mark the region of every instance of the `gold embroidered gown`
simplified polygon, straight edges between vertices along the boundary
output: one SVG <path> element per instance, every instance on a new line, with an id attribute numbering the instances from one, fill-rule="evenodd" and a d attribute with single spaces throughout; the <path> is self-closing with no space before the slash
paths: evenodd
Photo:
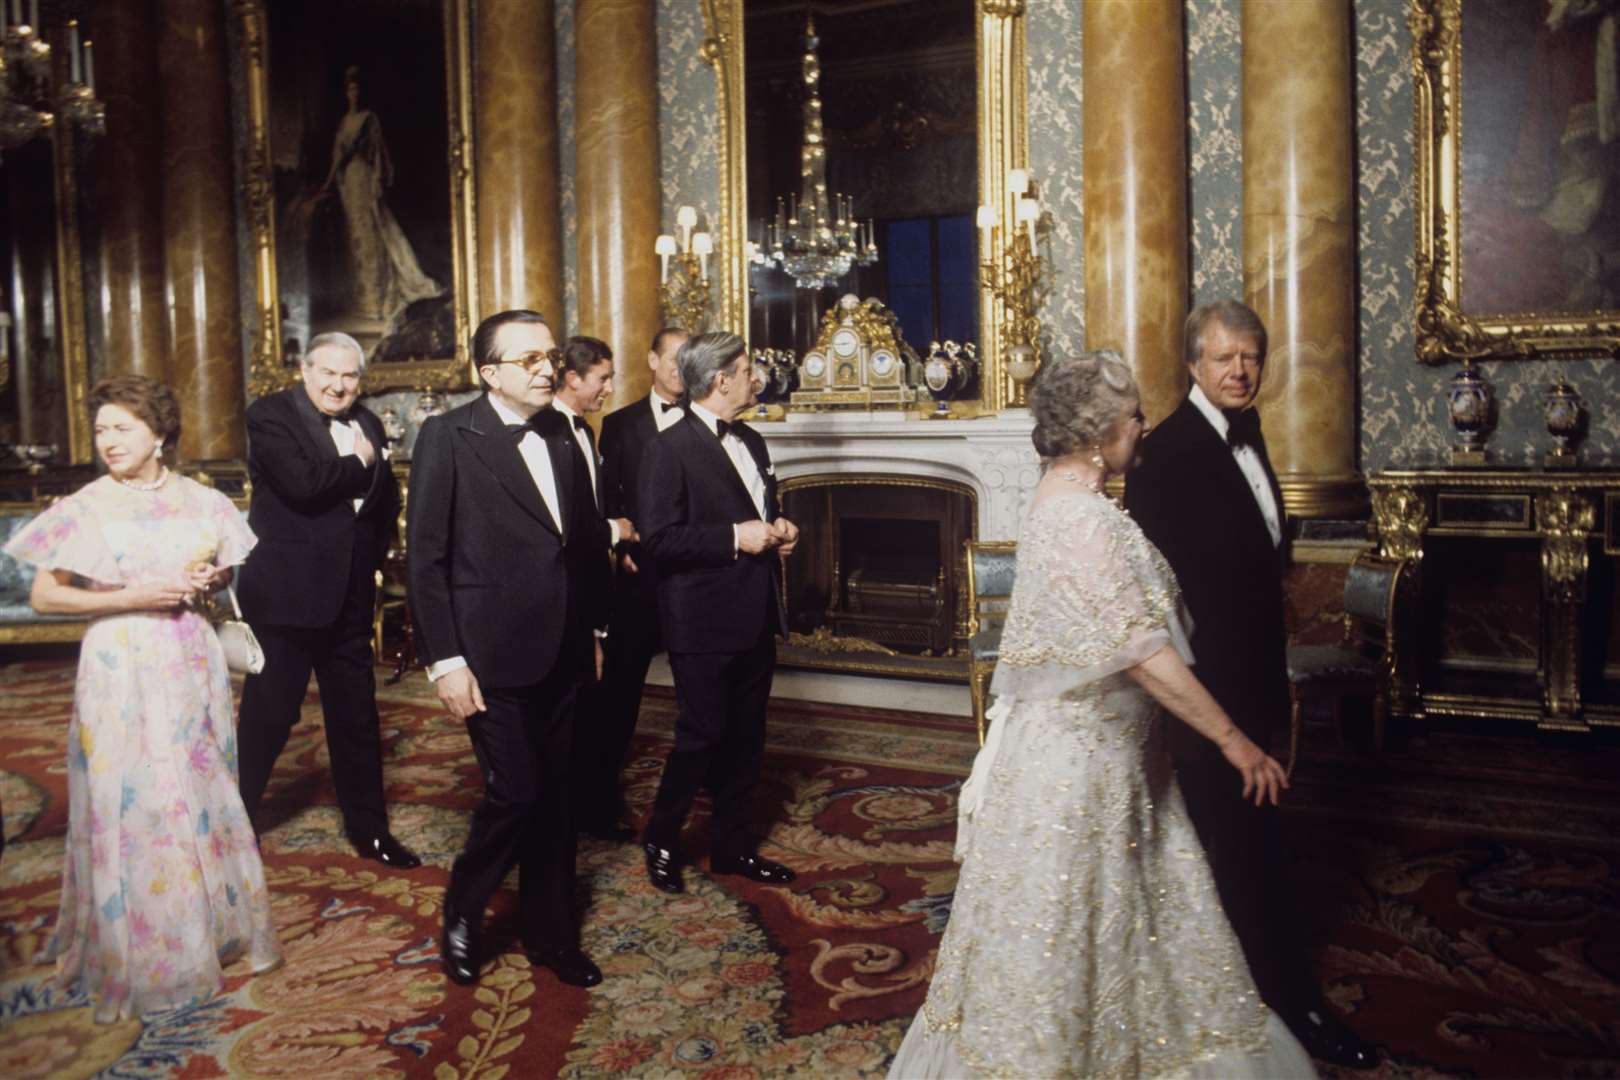
<path id="1" fill-rule="evenodd" d="M 892 1078 L 991 1076 L 1042 1077 L 1313 1077 L 1309 1056 L 1259 1000 L 1175 781 L 1163 731 L 1173 719 L 1125 672 L 1168 644 L 1189 660 L 1178 587 L 1166 562 L 1126 514 L 1105 497 L 1081 491 L 1043 498 L 1025 518 L 1015 585 L 993 689 L 997 699 L 987 741 L 962 792 L 957 849 L 962 869 L 927 1000 L 908 1031 L 890 1072 Z"/>

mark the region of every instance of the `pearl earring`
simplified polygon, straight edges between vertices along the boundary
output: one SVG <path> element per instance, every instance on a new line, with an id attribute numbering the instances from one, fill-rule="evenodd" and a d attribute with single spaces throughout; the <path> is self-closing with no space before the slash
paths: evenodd
<path id="1" fill-rule="evenodd" d="M 1107 469 L 1106 462 L 1103 456 L 1099 445 L 1094 447 L 1094 451 L 1090 460 L 1092 464 L 1100 470 L 1106 473 Z"/>
<path id="2" fill-rule="evenodd" d="M 161 462 L 163 455 L 163 448 L 161 444 L 156 447 L 155 454 L 155 458 Z"/>

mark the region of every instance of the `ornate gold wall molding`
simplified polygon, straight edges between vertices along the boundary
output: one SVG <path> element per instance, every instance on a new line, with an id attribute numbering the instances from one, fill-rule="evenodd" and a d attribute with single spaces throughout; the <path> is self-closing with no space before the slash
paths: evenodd
<path id="1" fill-rule="evenodd" d="M 721 126 L 719 146 L 721 180 L 718 219 L 714 222 L 715 248 L 722 256 L 715 261 L 717 325 L 731 329 L 747 340 L 749 335 L 749 264 L 742 246 L 747 234 L 746 122 L 742 0 L 703 0 L 703 14 L 708 36 L 701 45 L 701 58 L 714 69 Z"/>
<path id="2" fill-rule="evenodd" d="M 62 347 L 63 383 L 69 451 L 66 463 L 81 464 L 93 461 L 91 421 L 84 408 L 89 392 L 86 305 L 78 216 L 78 182 L 72 129 L 67 124 L 56 124 L 51 133 L 55 164 L 56 242 L 56 264 L 60 273 L 58 285 L 59 316 L 63 322 L 58 337 Z"/>

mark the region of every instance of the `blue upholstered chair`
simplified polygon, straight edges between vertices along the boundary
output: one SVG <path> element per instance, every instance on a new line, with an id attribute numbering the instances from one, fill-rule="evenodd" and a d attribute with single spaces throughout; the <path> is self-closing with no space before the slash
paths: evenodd
<path id="1" fill-rule="evenodd" d="M 965 545 L 966 581 L 970 599 L 968 624 L 970 684 L 975 722 L 980 744 L 985 740 L 989 685 L 999 654 L 1000 638 L 1007 613 L 1015 575 L 1016 541 L 969 541 Z"/>

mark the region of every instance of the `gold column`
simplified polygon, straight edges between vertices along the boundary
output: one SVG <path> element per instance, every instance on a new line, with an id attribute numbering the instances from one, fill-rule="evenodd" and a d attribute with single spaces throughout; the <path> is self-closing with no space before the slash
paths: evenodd
<path id="1" fill-rule="evenodd" d="M 1245 0 L 1243 7 L 1243 83 L 1244 297 L 1268 326 L 1269 354 L 1259 402 L 1269 451 L 1290 513 L 1309 517 L 1359 512 L 1365 505 L 1365 491 L 1356 472 L 1356 384 L 1354 266 L 1354 204 L 1350 15 L 1341 0 Z"/>
<path id="2" fill-rule="evenodd" d="M 154 16 L 150 0 L 129 0 L 97 8 L 95 30 L 98 82 L 108 113 L 106 134 L 99 140 L 95 178 L 99 230 L 100 314 L 106 371 L 139 373 L 161 380 L 167 377 L 167 316 L 164 299 L 163 174 Z"/>
<path id="3" fill-rule="evenodd" d="M 474 20 L 476 137 L 475 142 L 479 317 L 516 307 L 540 310 L 561 333 L 564 316 L 557 112 L 558 88 L 553 0 L 478 0 Z"/>
<path id="4" fill-rule="evenodd" d="M 1086 0 L 1082 8 L 1084 227 L 1087 348 L 1116 348 L 1136 373 L 1147 418 L 1154 423 L 1172 411 L 1184 394 L 1187 380 L 1180 342 L 1188 301 L 1188 247 L 1183 9 L 1181 0 Z"/>
<path id="5" fill-rule="evenodd" d="M 576 200 L 578 219 L 578 331 L 606 340 L 614 351 L 618 374 L 612 407 L 647 393 L 651 374 L 645 362 L 647 347 L 660 324 L 658 261 L 653 249 L 658 232 L 660 208 L 656 33 L 653 0 L 578 0 L 576 8 Z"/>
<path id="6" fill-rule="evenodd" d="M 240 323 L 236 237 L 232 194 L 233 166 L 223 7 L 215 0 L 169 0 L 161 6 L 158 48 L 163 146 L 163 231 L 166 242 L 165 271 L 171 347 L 168 375 L 180 401 L 183 417 L 181 456 L 186 459 L 232 458 L 244 453 L 244 365 Z"/>

